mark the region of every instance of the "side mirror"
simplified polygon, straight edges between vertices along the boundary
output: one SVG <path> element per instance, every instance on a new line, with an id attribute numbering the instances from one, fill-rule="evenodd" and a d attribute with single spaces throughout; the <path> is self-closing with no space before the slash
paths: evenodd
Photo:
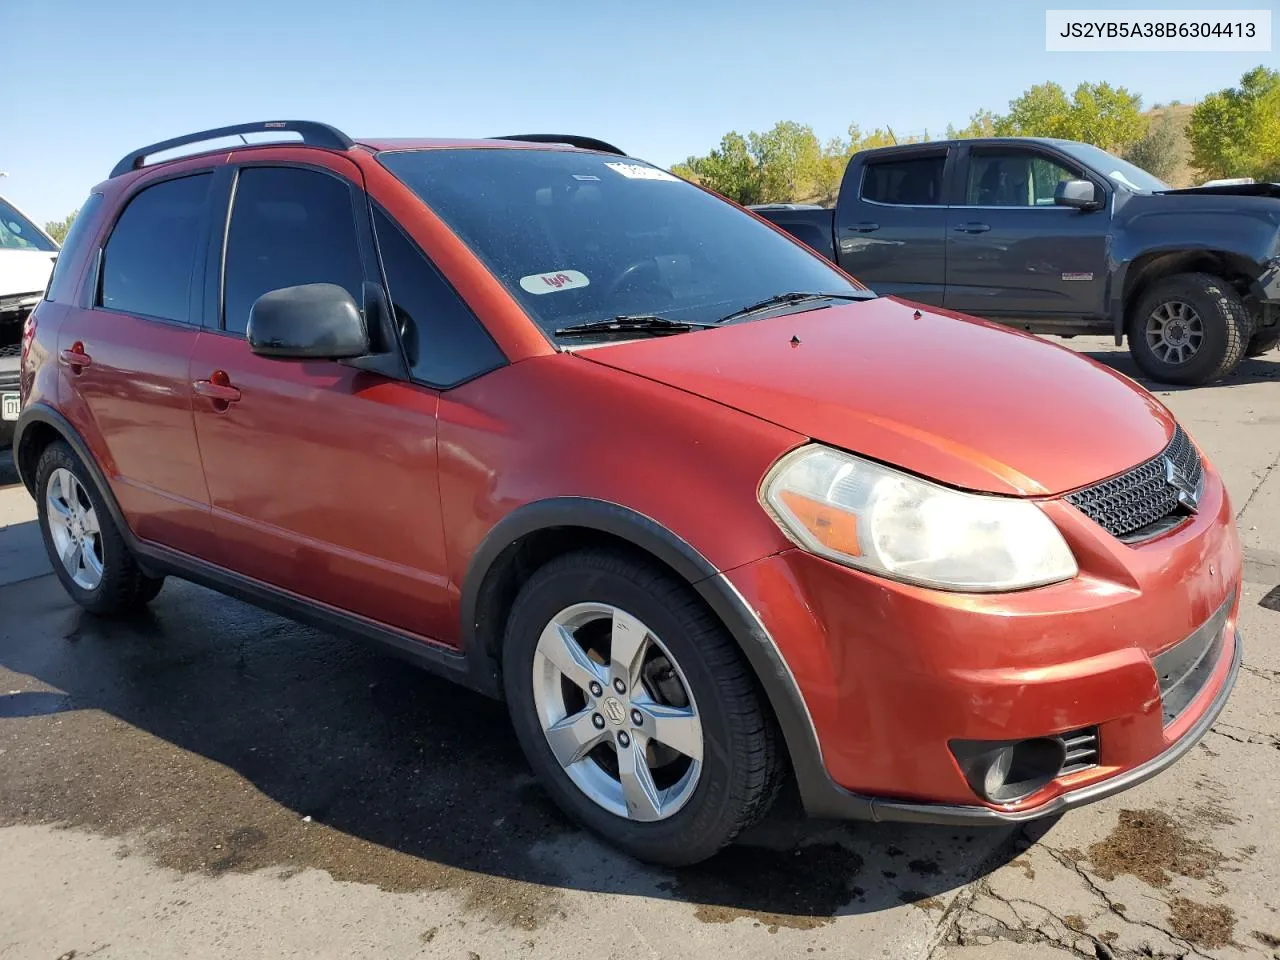
<path id="1" fill-rule="evenodd" d="M 1059 182 L 1056 188 L 1054 200 L 1056 205 L 1070 207 L 1085 210 L 1096 208 L 1099 204 L 1098 191 L 1096 186 L 1093 182 L 1086 180 L 1071 180 Z"/>
<path id="2" fill-rule="evenodd" d="M 359 309 L 351 295 L 341 286 L 324 283 L 313 283 L 272 290 L 259 297 L 252 306 L 246 332 L 251 351 L 257 355 L 286 359 L 349 359 L 366 355 L 370 348 L 369 337 Z"/>

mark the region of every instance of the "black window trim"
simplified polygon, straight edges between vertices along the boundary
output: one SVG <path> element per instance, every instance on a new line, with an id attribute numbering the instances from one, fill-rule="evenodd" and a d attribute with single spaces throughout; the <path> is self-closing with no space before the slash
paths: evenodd
<path id="1" fill-rule="evenodd" d="M 213 166 L 168 172 L 142 181 L 134 185 L 113 212 L 96 246 L 90 248 L 92 255 L 91 283 L 85 283 L 84 287 L 89 292 L 88 303 L 83 306 L 89 310 L 123 314 L 135 318 L 193 331 L 204 330 L 203 304 L 196 299 L 197 277 L 208 246 L 215 173 Z M 126 210 L 146 190 L 165 183 L 199 176 L 211 176 L 210 185 L 197 229 L 196 249 L 193 258 L 188 299 L 190 320 L 184 321 L 131 311 L 113 309 L 101 304 L 105 250 Z"/>
<path id="2" fill-rule="evenodd" d="M 956 151 L 951 144 L 922 147 L 915 146 L 905 147 L 901 150 L 886 151 L 864 159 L 861 163 L 861 170 L 855 195 L 858 202 L 889 209 L 922 209 L 929 210 L 944 209 L 951 206 L 951 173 L 955 165 Z M 906 160 L 935 159 L 940 156 L 944 161 L 942 180 L 942 195 L 941 202 L 936 204 L 892 204 L 865 198 L 863 194 L 867 172 L 873 166 Z"/>
<path id="3" fill-rule="evenodd" d="M 955 200 L 950 206 L 968 210 L 998 210 L 1003 211 L 1028 210 L 1053 210 L 1076 214 L 1082 213 L 1079 209 L 1055 204 L 1042 206 L 1002 205 L 970 205 L 964 202 L 967 193 L 970 159 L 973 155 L 984 155 L 1006 153 L 1026 153 L 1049 160 L 1069 170 L 1078 172 L 1078 176 L 1093 183 L 1103 198 L 1103 208 L 1107 207 L 1113 192 L 1109 184 L 1103 183 L 1090 169 L 1074 158 L 1043 143 L 1033 141 L 1023 142 L 961 144 L 961 153 L 956 166 Z"/>
<path id="4" fill-rule="evenodd" d="M 452 283 L 447 275 L 421 247 L 397 219 L 381 204 L 366 194 L 370 210 L 370 222 L 373 223 L 373 215 L 378 212 L 397 229 L 414 251 L 419 254 L 463 306 L 479 328 L 493 345 L 501 361 L 493 366 L 479 371 L 455 382 L 447 384 L 438 384 L 413 375 L 407 356 L 404 357 L 408 380 L 436 391 L 447 392 L 504 367 L 510 364 L 510 359 L 483 322 L 479 315 Z M 392 290 L 385 269 L 375 226 L 373 234 L 380 280 L 388 304 L 392 304 Z M 396 338 L 400 353 L 404 356 L 404 345 L 398 331 L 398 324 Z"/>

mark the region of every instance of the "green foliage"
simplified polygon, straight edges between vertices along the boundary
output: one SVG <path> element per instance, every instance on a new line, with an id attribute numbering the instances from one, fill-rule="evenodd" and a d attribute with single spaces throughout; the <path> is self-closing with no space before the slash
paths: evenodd
<path id="1" fill-rule="evenodd" d="M 1239 88 L 1228 88 L 1209 95 L 1193 109 L 1187 131 L 1192 153 L 1192 163 L 1204 178 L 1249 177 L 1265 181 L 1280 180 L 1280 72 L 1260 66 L 1243 75 Z"/>
<path id="2" fill-rule="evenodd" d="M 1111 151 L 1122 150 L 1145 135 L 1146 121 L 1141 112 L 1141 97 L 1122 87 L 1114 87 L 1107 83 L 1081 83 L 1069 99 L 1061 85 L 1050 82 L 1032 87 L 1009 103 L 1009 114 L 991 119 L 996 135 L 1054 137 L 1087 142 Z"/>
<path id="3" fill-rule="evenodd" d="M 79 213 L 79 208 L 61 220 L 48 222 L 44 226 L 45 232 L 61 245 L 65 240 L 67 234 L 72 224 Z"/>
<path id="4" fill-rule="evenodd" d="M 1171 180 L 1179 167 L 1182 136 L 1177 123 L 1167 114 L 1151 122 L 1146 134 L 1122 153 L 1125 159 L 1161 179 L 1167 181 Z"/>
<path id="5" fill-rule="evenodd" d="M 954 139 L 989 137 L 996 136 L 996 125 L 998 118 L 992 111 L 984 109 L 973 114 L 965 127 L 958 129 L 949 124 L 946 129 L 946 139 Z"/>

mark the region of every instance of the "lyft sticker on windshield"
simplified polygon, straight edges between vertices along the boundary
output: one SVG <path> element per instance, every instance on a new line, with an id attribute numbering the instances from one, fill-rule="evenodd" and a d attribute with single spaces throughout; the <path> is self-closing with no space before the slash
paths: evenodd
<path id="1" fill-rule="evenodd" d="M 619 162 L 606 162 L 605 166 L 630 179 L 668 181 L 679 182 L 679 178 L 657 168 L 639 164 L 631 164 Z"/>
<path id="2" fill-rule="evenodd" d="M 521 287 L 529 293 L 538 295 L 585 287 L 589 285 L 589 279 L 583 273 L 573 270 L 562 270 L 553 272 L 528 275 L 521 278 L 519 282 Z"/>

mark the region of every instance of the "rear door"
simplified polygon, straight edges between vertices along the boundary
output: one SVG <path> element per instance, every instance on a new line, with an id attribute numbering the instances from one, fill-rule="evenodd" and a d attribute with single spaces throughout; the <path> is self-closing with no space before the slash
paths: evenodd
<path id="1" fill-rule="evenodd" d="M 271 289 L 323 281 L 347 288 L 372 324 L 382 285 L 360 170 L 345 158 L 316 155 L 313 167 L 279 163 L 242 166 L 235 171 L 223 262 L 210 271 L 220 328 L 202 334 L 190 362 L 191 382 L 221 384 L 231 391 L 196 388 L 195 421 L 212 504 L 212 524 L 218 541 L 217 562 L 241 574 L 323 604 L 428 638 L 451 634 L 436 464 L 437 390 L 338 360 L 278 360 L 253 354 L 244 335 L 253 302 Z"/>
<path id="2" fill-rule="evenodd" d="M 946 277 L 946 230 L 947 214 L 945 190 L 948 148 L 944 145 L 933 149 L 877 152 L 861 164 L 851 164 L 841 188 L 836 213 L 836 241 L 840 266 L 879 294 L 897 295 L 928 304 L 941 305 Z"/>
<path id="3" fill-rule="evenodd" d="M 1032 146 L 991 145 L 965 148 L 957 174 L 958 194 L 948 212 L 946 307 L 988 318 L 1054 321 L 1104 316 L 1109 202 L 1092 212 L 1055 205 L 1053 193 L 1061 180 L 1091 179 L 1080 166 L 1053 151 Z M 1100 196 L 1110 197 L 1104 184 L 1096 182 Z"/>
<path id="4" fill-rule="evenodd" d="M 130 198 L 99 248 L 96 281 L 87 307 L 70 306 L 58 330 L 60 407 L 96 455 L 136 536 L 186 552 L 199 553 L 206 536 L 209 502 L 193 425 L 187 362 L 199 335 L 202 313 L 197 279 L 207 240 L 212 172 L 204 171 L 149 181 Z"/>

